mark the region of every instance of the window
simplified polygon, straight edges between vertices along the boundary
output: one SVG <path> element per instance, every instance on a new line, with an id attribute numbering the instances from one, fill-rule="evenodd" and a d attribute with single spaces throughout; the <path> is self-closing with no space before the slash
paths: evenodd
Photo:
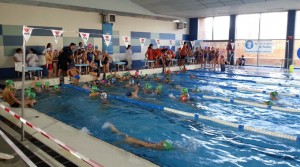
<path id="1" fill-rule="evenodd" d="M 215 17 L 213 20 L 213 40 L 228 40 L 229 38 L 230 19 L 230 17 L 228 16 L 223 16 L 221 17 Z"/>
<path id="2" fill-rule="evenodd" d="M 236 18 L 236 39 L 258 39 L 259 33 L 259 24 L 260 14 L 251 14 L 247 15 L 238 15 Z"/>
<path id="3" fill-rule="evenodd" d="M 201 18 L 199 21 L 199 37 L 200 40 L 212 40 L 212 34 L 213 28 L 212 30 L 213 24 L 213 17 L 209 17 L 207 18 Z"/>
<path id="4" fill-rule="evenodd" d="M 287 27 L 287 12 L 279 12 L 275 13 L 263 13 L 261 14 L 260 35 L 260 39 L 286 39 Z"/>

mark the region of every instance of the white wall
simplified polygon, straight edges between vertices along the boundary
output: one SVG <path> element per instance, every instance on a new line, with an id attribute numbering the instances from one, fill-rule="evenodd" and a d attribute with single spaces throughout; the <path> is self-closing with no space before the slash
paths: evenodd
<path id="1" fill-rule="evenodd" d="M 96 29 L 102 29 L 101 19 L 99 14 L 97 13 L 74 11 L 61 9 L 23 5 L 0 3 L 0 24 L 5 25 L 28 25 L 37 26 L 60 27 L 65 31 L 63 35 L 65 37 L 73 37 L 77 39 L 76 44 L 79 39 L 78 34 L 79 28 Z M 172 33 L 176 34 L 176 40 L 182 40 L 182 34 L 188 34 L 188 28 L 183 30 L 176 30 L 176 24 L 170 21 L 164 21 L 147 19 L 123 16 L 117 16 L 117 21 L 118 22 L 114 23 L 113 30 L 115 31 L 119 31 L 119 35 L 121 36 L 126 35 L 130 36 L 132 31 L 144 32 L 163 33 Z M 37 37 L 32 37 L 29 41 L 28 45 L 33 46 L 43 46 L 49 42 L 54 43 L 53 37 L 47 37 L 39 36 Z M 11 55 L 4 55 L 4 46 L 0 46 L 0 68 L 9 67 L 14 67 Z M 95 38 L 93 42 L 94 43 L 100 46 L 100 50 L 102 46 L 100 38 L 99 39 Z M 61 38 L 57 46 L 58 48 L 63 46 L 63 38 Z M 120 44 L 120 45 L 124 45 L 124 44 L 120 36 Z M 141 56 L 135 55 L 135 60 L 137 57 L 141 58 Z"/>

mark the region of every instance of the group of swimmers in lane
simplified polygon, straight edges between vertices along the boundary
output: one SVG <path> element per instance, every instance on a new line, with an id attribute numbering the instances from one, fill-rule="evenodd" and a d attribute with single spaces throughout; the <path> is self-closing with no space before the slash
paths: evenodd
<path id="1" fill-rule="evenodd" d="M 279 95 L 277 91 L 274 91 L 270 93 L 270 101 L 266 101 L 265 104 L 270 106 L 274 105 L 275 101 L 278 101 L 279 99 Z"/>
<path id="2" fill-rule="evenodd" d="M 25 89 L 25 96 L 24 103 L 25 107 L 32 107 L 37 103 L 36 98 L 36 94 L 39 94 L 43 92 L 44 91 L 51 91 L 58 92 L 59 90 L 59 88 L 56 84 L 51 90 L 50 83 L 48 82 L 46 82 L 43 84 L 40 79 L 41 78 L 37 78 L 32 82 L 31 87 Z M 21 107 L 22 103 L 21 100 L 18 99 L 16 94 L 15 83 L 11 80 L 7 80 L 5 83 L 5 87 L 2 93 L 2 97 L 6 103 L 7 102 L 10 106 L 11 107 L 17 108 Z"/>

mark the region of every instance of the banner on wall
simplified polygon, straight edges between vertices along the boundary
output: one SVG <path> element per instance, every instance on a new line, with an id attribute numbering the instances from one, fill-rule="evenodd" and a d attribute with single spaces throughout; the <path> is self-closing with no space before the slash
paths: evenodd
<path id="1" fill-rule="evenodd" d="M 180 43 L 180 48 L 182 49 L 183 46 L 185 41 L 181 40 Z"/>
<path id="2" fill-rule="evenodd" d="M 246 40 L 245 43 L 245 52 L 252 53 L 272 53 L 273 51 L 272 44 L 272 40 L 256 41 L 250 40 Z"/>
<path id="3" fill-rule="evenodd" d="M 169 40 L 169 44 L 170 50 L 172 49 L 173 45 L 173 40 Z"/>
<path id="4" fill-rule="evenodd" d="M 63 33 L 65 31 L 61 30 L 51 30 L 54 37 L 55 43 L 57 44 L 59 39 Z"/>
<path id="5" fill-rule="evenodd" d="M 155 42 L 156 40 L 157 48 L 160 48 L 161 44 L 161 43 L 160 39 L 156 39 Z"/>
<path id="6" fill-rule="evenodd" d="M 203 49 L 204 47 L 204 42 L 200 42 L 200 48 Z"/>
<path id="7" fill-rule="evenodd" d="M 126 47 L 128 47 L 128 46 L 130 42 L 130 37 L 126 36 L 122 36 L 123 41 Z"/>
<path id="8" fill-rule="evenodd" d="M 79 33 L 85 45 L 87 45 L 87 44 L 89 37 L 90 34 L 88 33 L 83 33 L 81 32 Z"/>
<path id="9" fill-rule="evenodd" d="M 112 37 L 112 35 L 104 35 L 103 33 L 103 38 L 106 46 L 108 47 L 110 44 Z"/>
<path id="10" fill-rule="evenodd" d="M 235 43 L 231 43 L 232 50 L 236 50 L 234 49 Z"/>
<path id="11" fill-rule="evenodd" d="M 29 39 L 32 33 L 33 28 L 30 28 L 26 26 L 23 26 L 23 32 L 22 32 L 24 40 L 27 42 Z"/>
<path id="12" fill-rule="evenodd" d="M 142 49 L 144 47 L 146 42 L 146 38 L 139 38 L 140 44 Z"/>

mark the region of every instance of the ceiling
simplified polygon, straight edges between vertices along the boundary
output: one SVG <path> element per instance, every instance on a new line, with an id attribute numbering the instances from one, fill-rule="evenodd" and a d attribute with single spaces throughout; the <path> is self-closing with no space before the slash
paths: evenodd
<path id="1" fill-rule="evenodd" d="M 241 14 L 257 13 L 262 12 L 284 11 L 292 9 L 300 9 L 300 0 L 131 0 L 131 1 L 152 12 L 158 14 L 180 17 L 188 18 L 199 17 L 218 16 L 222 15 Z"/>

